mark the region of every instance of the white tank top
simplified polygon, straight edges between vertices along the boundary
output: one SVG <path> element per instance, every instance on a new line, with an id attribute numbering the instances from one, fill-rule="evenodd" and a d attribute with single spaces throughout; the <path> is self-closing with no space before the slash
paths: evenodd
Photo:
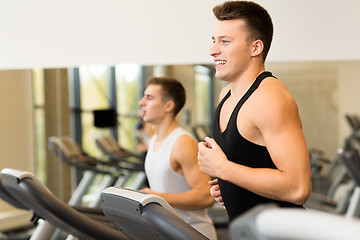
<path id="1" fill-rule="evenodd" d="M 157 137 L 155 134 L 149 142 L 148 150 L 145 161 L 145 170 L 150 187 L 153 191 L 161 193 L 182 193 L 191 189 L 184 176 L 174 171 L 170 164 L 170 158 L 175 141 L 182 135 L 192 135 L 181 128 L 177 128 L 165 139 L 158 151 L 154 152 L 154 143 Z M 175 208 L 176 212 L 181 216 L 183 220 L 205 235 L 210 235 L 207 234 L 196 226 L 204 223 L 211 224 L 210 228 L 214 228 L 212 222 L 207 213 L 207 209 L 197 210 L 184 210 Z"/>

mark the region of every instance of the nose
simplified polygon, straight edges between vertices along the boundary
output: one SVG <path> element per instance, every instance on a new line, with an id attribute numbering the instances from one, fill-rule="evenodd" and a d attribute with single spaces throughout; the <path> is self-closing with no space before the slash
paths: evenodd
<path id="1" fill-rule="evenodd" d="M 217 43 L 215 42 L 214 42 L 211 47 L 209 51 L 209 55 L 213 57 L 215 57 L 215 56 L 220 54 L 220 50 Z"/>
<path id="2" fill-rule="evenodd" d="M 139 102 L 140 107 L 141 106 L 144 106 L 145 100 L 145 96 L 141 98 Z"/>

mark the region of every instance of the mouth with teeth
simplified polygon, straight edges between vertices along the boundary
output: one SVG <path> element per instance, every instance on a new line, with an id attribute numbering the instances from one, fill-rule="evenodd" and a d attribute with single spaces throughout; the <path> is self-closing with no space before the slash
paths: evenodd
<path id="1" fill-rule="evenodd" d="M 227 63 L 226 62 L 225 60 L 216 60 L 215 63 L 216 67 L 219 67 Z"/>

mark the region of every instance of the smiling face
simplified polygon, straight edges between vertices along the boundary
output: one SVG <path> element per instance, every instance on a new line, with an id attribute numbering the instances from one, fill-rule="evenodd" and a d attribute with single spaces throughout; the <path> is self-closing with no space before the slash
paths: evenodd
<path id="1" fill-rule="evenodd" d="M 148 123 L 156 125 L 161 123 L 165 116 L 173 111 L 173 105 L 171 100 L 163 100 L 162 87 L 163 86 L 155 84 L 151 84 L 147 86 L 144 92 L 144 97 L 138 102 L 141 107 L 141 115 L 144 121 Z"/>
<path id="2" fill-rule="evenodd" d="M 231 82 L 240 77 L 243 72 L 248 66 L 250 63 L 252 55 L 251 48 L 252 44 L 248 40 L 248 32 L 244 20 L 240 19 L 233 20 L 229 20 L 219 21 L 216 25 L 213 37 L 213 44 L 211 48 L 209 53 L 214 59 L 216 66 L 216 72 L 215 77 L 222 80 L 226 81 Z"/>

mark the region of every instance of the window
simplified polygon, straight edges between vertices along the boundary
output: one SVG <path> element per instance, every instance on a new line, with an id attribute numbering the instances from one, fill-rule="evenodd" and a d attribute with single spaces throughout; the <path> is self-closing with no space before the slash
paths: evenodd
<path id="1" fill-rule="evenodd" d="M 142 80 L 141 72 L 142 74 L 141 66 L 133 64 L 122 64 L 115 67 L 116 76 L 117 110 L 119 115 L 118 120 L 119 125 L 118 130 L 118 136 L 120 145 L 125 148 L 130 150 L 135 151 L 136 145 L 136 138 L 135 134 L 136 130 L 136 126 L 138 122 L 138 111 L 139 107 L 138 103 L 139 99 L 139 92 L 142 91 Z"/>
<path id="2" fill-rule="evenodd" d="M 195 126 L 204 126 L 207 134 L 209 135 L 212 124 L 213 117 L 214 103 L 213 104 L 214 95 L 213 76 L 212 78 L 213 73 L 211 69 L 205 66 L 199 65 L 195 65 L 195 93 L 196 91 L 195 100 L 195 112 L 194 110 L 195 116 Z"/>
<path id="3" fill-rule="evenodd" d="M 72 132 L 74 137 L 85 152 L 92 156 L 97 157 L 102 154 L 96 146 L 95 139 L 99 134 L 112 134 L 117 138 L 120 145 L 129 150 L 135 151 L 136 143 L 135 132 L 138 119 L 137 113 L 138 109 L 139 91 L 142 91 L 142 67 L 134 64 L 121 64 L 114 67 L 109 67 L 105 65 L 92 65 L 82 66 L 78 69 L 74 69 L 74 74 L 71 85 L 72 91 L 72 108 L 74 117 Z M 108 110 L 111 109 L 115 110 L 116 118 L 116 126 L 99 128 L 94 125 L 94 110 Z"/>
<path id="4" fill-rule="evenodd" d="M 46 182 L 45 166 L 46 162 L 46 153 L 45 130 L 45 110 L 44 103 L 45 105 L 44 98 L 45 98 L 44 93 L 44 73 L 42 69 L 33 69 L 33 91 L 34 113 L 34 129 L 35 137 L 34 135 L 35 148 L 34 153 L 35 151 L 35 174 L 42 182 Z"/>
<path id="5" fill-rule="evenodd" d="M 81 135 L 82 141 L 81 142 L 83 150 L 90 155 L 95 157 L 101 154 L 100 150 L 96 147 L 95 140 L 96 136 L 100 134 L 109 134 L 110 128 L 98 128 L 94 126 L 94 118 L 93 111 L 95 110 L 106 109 L 110 108 L 109 97 L 110 96 L 108 87 L 109 69 L 106 65 L 90 65 L 88 66 L 81 66 L 79 69 L 80 90 L 79 88 L 80 99 L 81 119 L 81 126 L 75 126 L 77 127 L 81 127 L 82 137 Z"/>

